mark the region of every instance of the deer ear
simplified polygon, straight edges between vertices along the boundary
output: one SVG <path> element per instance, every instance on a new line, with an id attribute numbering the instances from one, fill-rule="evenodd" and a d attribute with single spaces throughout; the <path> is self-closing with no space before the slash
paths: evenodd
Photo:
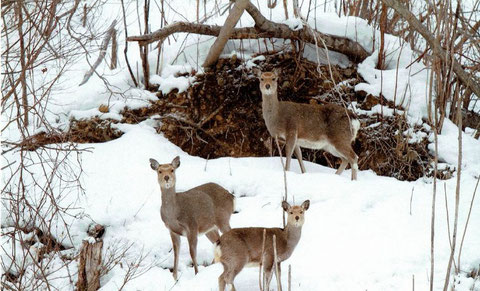
<path id="1" fill-rule="evenodd" d="M 150 163 L 150 167 L 154 170 L 156 171 L 158 169 L 159 165 L 159 164 L 155 159 L 151 158 L 149 159 Z"/>
<path id="2" fill-rule="evenodd" d="M 307 200 L 303 202 L 301 206 L 304 210 L 308 210 L 310 205 L 310 200 Z"/>
<path id="3" fill-rule="evenodd" d="M 279 68 L 275 68 L 273 71 L 274 74 L 278 77 L 281 73 L 281 69 Z"/>
<path id="4" fill-rule="evenodd" d="M 260 69 L 256 67 L 254 67 L 253 70 L 254 75 L 258 78 L 260 78 L 261 74 L 262 73 Z"/>
<path id="5" fill-rule="evenodd" d="M 289 203 L 286 201 L 282 201 L 282 207 L 284 211 L 288 211 L 291 207 Z"/>
<path id="6" fill-rule="evenodd" d="M 181 157 L 177 156 L 172 160 L 171 164 L 176 170 L 180 165 L 180 158 Z"/>

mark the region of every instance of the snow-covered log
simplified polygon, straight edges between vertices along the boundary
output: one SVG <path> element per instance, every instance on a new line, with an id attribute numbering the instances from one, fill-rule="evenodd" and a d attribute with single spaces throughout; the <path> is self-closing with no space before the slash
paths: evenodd
<path id="1" fill-rule="evenodd" d="M 280 23 L 273 22 L 265 18 L 250 1 L 245 9 L 255 21 L 255 27 L 248 27 L 232 29 L 228 39 L 247 39 L 270 38 L 278 38 L 295 40 L 299 40 L 325 48 L 342 53 L 349 57 L 353 61 L 359 62 L 364 60 L 369 54 L 359 43 L 343 37 L 325 34 L 309 28 L 305 26 L 297 30 L 292 30 L 288 25 Z M 219 36 L 223 27 L 216 25 L 209 25 L 186 22 L 176 22 L 165 27 L 148 34 L 136 36 L 131 36 L 126 39 L 129 41 L 136 41 L 141 45 L 145 45 L 153 42 L 162 40 L 172 34 L 181 32 L 215 36 Z"/>

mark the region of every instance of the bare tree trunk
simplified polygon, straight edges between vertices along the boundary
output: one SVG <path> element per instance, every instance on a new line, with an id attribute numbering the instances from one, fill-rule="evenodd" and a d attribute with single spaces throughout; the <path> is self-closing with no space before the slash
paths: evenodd
<path id="1" fill-rule="evenodd" d="M 234 5 L 227 18 L 214 43 L 210 49 L 208 54 L 202 67 L 209 67 L 216 63 L 224 47 L 233 31 L 235 26 L 239 20 L 249 2 L 248 0 L 236 0 Z"/>
<path id="2" fill-rule="evenodd" d="M 129 72 L 133 82 L 134 82 L 135 87 L 138 87 L 138 84 L 136 79 L 134 75 L 129 62 L 127 53 L 128 51 L 128 43 L 127 38 L 128 40 L 128 34 L 126 22 L 126 17 L 124 4 L 123 0 L 121 0 L 122 10 L 124 27 L 125 35 L 125 42 L 124 53 L 125 59 L 127 66 Z"/>
<path id="3" fill-rule="evenodd" d="M 92 291 L 100 289 L 100 279 L 102 268 L 102 254 L 103 240 L 101 239 L 105 232 L 105 227 L 98 224 L 89 228 L 88 233 L 90 237 L 89 238 L 95 241 L 92 243 L 86 240 L 83 241 L 79 256 L 78 279 L 76 286 L 78 291 Z"/>
<path id="4" fill-rule="evenodd" d="M 285 16 L 286 19 L 289 19 L 288 10 L 287 4 L 287 0 L 283 0 L 283 4 Z"/>
<path id="5" fill-rule="evenodd" d="M 362 0 L 361 3 L 361 8 L 359 16 L 361 18 L 366 19 L 370 18 L 366 15 L 368 15 L 368 12 L 369 0 Z"/>
<path id="6" fill-rule="evenodd" d="M 110 69 L 112 69 L 112 70 L 117 68 L 117 53 L 118 49 L 117 40 L 116 33 L 117 35 L 117 30 L 115 29 L 113 29 L 112 36 L 112 43 L 111 60 L 111 64 Z"/>
<path id="7" fill-rule="evenodd" d="M 299 9 L 298 0 L 294 0 L 292 1 L 293 3 L 293 7 L 294 17 L 297 18 L 299 17 Z"/>
<path id="8" fill-rule="evenodd" d="M 149 74 L 150 76 L 149 70 L 148 53 L 149 49 L 148 48 L 148 44 L 143 44 L 145 45 L 140 46 L 140 53 L 142 60 L 142 66 L 143 70 L 144 82 L 145 89 L 149 90 Z M 145 34 L 149 34 L 148 33 L 149 8 L 150 0 L 146 0 L 145 2 L 144 9 L 144 16 Z"/>
<path id="9" fill-rule="evenodd" d="M 382 70 L 386 69 L 385 68 L 385 63 L 384 65 L 385 59 L 384 45 L 385 43 L 385 31 L 387 24 L 387 7 L 384 3 L 382 6 L 380 21 L 380 46 L 378 54 L 378 58 L 377 69 Z"/>
<path id="10" fill-rule="evenodd" d="M 92 291 L 100 289 L 100 273 L 102 261 L 102 253 L 103 241 L 98 241 L 91 243 L 87 241 L 83 241 L 79 257 L 79 261 L 78 280 L 76 286 L 78 291 Z"/>
<path id="11" fill-rule="evenodd" d="M 26 71 L 27 70 L 25 62 L 25 46 L 23 32 L 23 19 L 22 6 L 22 2 L 18 2 L 16 3 L 18 22 L 18 29 L 20 49 L 20 60 L 21 68 L 20 79 L 22 91 L 21 89 L 21 95 L 23 111 L 23 116 L 24 126 L 29 126 L 29 117 L 28 113 L 29 109 L 27 95 Z"/>
<path id="12" fill-rule="evenodd" d="M 88 10 L 87 12 L 88 8 L 87 10 L 87 4 L 84 4 L 83 11 L 82 22 L 82 26 L 85 27 L 86 27 L 87 14 Z"/>

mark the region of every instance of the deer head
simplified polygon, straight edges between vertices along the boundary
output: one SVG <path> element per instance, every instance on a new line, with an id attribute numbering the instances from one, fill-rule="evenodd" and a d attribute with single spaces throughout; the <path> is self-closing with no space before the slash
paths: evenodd
<path id="1" fill-rule="evenodd" d="M 159 182 L 161 188 L 169 189 L 170 188 L 174 187 L 176 182 L 175 170 L 180 166 L 180 160 L 179 156 L 178 156 L 174 158 L 170 164 L 159 164 L 156 160 L 151 158 L 150 161 L 150 165 L 153 170 L 157 172 L 158 178 L 158 184 Z"/>
<path id="2" fill-rule="evenodd" d="M 310 202 L 309 200 L 305 200 L 300 206 L 291 206 L 288 202 L 284 201 L 282 203 L 282 207 L 285 212 L 287 212 L 288 216 L 287 220 L 288 224 L 296 227 L 300 227 L 303 226 L 304 222 L 304 212 L 309 209 Z"/>
<path id="3" fill-rule="evenodd" d="M 275 69 L 271 72 L 263 72 L 263 73 L 258 69 L 254 69 L 254 72 L 259 79 L 260 81 L 260 89 L 262 93 L 263 94 L 267 95 L 271 95 L 277 92 L 278 76 L 279 78 L 280 71 L 279 69 Z"/>

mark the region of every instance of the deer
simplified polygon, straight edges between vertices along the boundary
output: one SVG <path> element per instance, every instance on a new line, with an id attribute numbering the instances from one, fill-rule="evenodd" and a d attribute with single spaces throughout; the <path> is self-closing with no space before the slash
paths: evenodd
<path id="1" fill-rule="evenodd" d="M 196 258 L 197 241 L 199 234 L 205 234 L 208 239 L 214 244 L 220 237 L 218 230 L 224 233 L 230 230 L 230 217 L 234 210 L 235 197 L 220 185 L 213 183 L 207 183 L 196 187 L 184 192 L 176 192 L 176 176 L 175 171 L 180 165 L 180 159 L 177 155 L 170 164 L 160 164 L 154 159 L 150 159 L 150 165 L 153 170 L 157 172 L 158 181 L 161 191 L 161 207 L 160 212 L 161 218 L 170 233 L 174 254 L 173 278 L 177 281 L 177 275 L 180 246 L 180 236 L 186 236 L 188 241 L 190 254 L 195 272 L 198 273 L 198 268 Z"/>
<path id="2" fill-rule="evenodd" d="M 298 103 L 278 100 L 278 86 L 279 70 L 277 69 L 272 72 L 262 72 L 258 69 L 253 69 L 260 82 L 259 86 L 262 94 L 262 114 L 268 131 L 278 144 L 279 139 L 285 142 L 285 151 L 286 159 L 285 170 L 289 172 L 292 153 L 297 157 L 302 173 L 306 172 L 302 157 L 301 147 L 312 149 L 322 149 L 340 158 L 342 162 L 335 174 L 341 175 L 349 163 L 352 169 L 351 179 L 356 181 L 358 168 L 358 157 L 351 146 L 356 137 L 361 124 L 353 113 L 341 106 L 331 103 L 323 105 Z"/>
<path id="3" fill-rule="evenodd" d="M 261 227 L 235 228 L 223 234 L 215 244 L 214 249 L 214 261 L 223 265 L 224 271 L 219 277 L 218 282 L 220 291 L 224 291 L 227 284 L 231 285 L 231 290 L 235 290 L 233 282 L 238 273 L 246 266 L 258 266 L 262 264 L 266 289 L 267 291 L 273 274 L 272 270 L 275 263 L 279 274 L 281 269 L 280 263 L 291 256 L 300 239 L 303 224 L 305 219 L 304 217 L 305 211 L 310 207 L 310 201 L 306 200 L 299 206 L 292 206 L 286 201 L 282 201 L 282 208 L 288 214 L 287 223 L 285 228 L 265 228 Z M 273 242 L 275 236 L 277 258 L 275 260 Z"/>

